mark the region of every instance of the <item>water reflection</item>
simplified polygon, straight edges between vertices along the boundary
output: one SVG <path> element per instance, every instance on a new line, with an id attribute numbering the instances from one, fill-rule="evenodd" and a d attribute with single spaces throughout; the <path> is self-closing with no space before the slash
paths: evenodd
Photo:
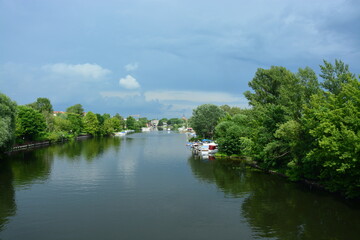
<path id="1" fill-rule="evenodd" d="M 122 176 L 123 184 L 128 188 L 133 188 L 135 185 L 135 174 L 138 164 L 139 156 L 141 153 L 138 148 L 138 145 L 134 144 L 133 143 L 133 139 L 131 138 L 124 138 L 123 141 L 121 154 L 119 154 L 119 158 L 117 162 L 117 169 L 118 173 Z"/>
<path id="2" fill-rule="evenodd" d="M 6 226 L 10 217 L 16 215 L 16 210 L 15 189 L 28 189 L 31 185 L 44 182 L 48 180 L 52 170 L 54 158 L 64 158 L 68 161 L 79 161 L 84 158 L 87 162 L 91 162 L 105 152 L 111 148 L 117 153 L 120 149 L 121 138 L 102 138 L 100 139 L 88 139 L 86 141 L 74 141 L 42 148 L 23 151 L 14 152 L 7 156 L 4 160 L 0 161 L 0 233 Z M 84 172 L 79 171 L 75 176 L 81 177 L 82 176 L 88 180 L 93 178 L 90 171 Z M 67 174 L 61 173 L 65 176 Z M 56 176 L 54 178 L 56 181 Z"/>
<path id="3" fill-rule="evenodd" d="M 84 157 L 89 162 L 91 162 L 99 156 L 111 148 L 118 152 L 120 148 L 121 138 L 117 137 L 112 137 L 108 138 L 94 138 L 77 141 L 71 141 L 65 144 L 61 145 L 51 146 L 49 151 L 51 151 L 60 157 L 63 157 L 71 161 L 80 161 Z"/>
<path id="4" fill-rule="evenodd" d="M 23 187 L 32 184 L 36 182 L 41 182 L 46 180 L 49 176 L 51 172 L 51 168 L 53 163 L 53 153 L 48 151 L 45 149 L 38 149 L 35 151 L 23 151 L 11 154 L 7 160 L 10 165 L 11 169 L 14 179 L 14 185 L 17 187 Z"/>
<path id="5" fill-rule="evenodd" d="M 50 173 L 52 162 L 52 155 L 41 149 L 36 150 L 38 151 L 25 151 L 12 154 L 0 163 L 0 231 L 4 228 L 10 217 L 16 214 L 15 188 L 22 188 L 37 182 L 41 182 L 46 180 Z"/>
<path id="6" fill-rule="evenodd" d="M 268 176 L 261 173 L 254 173 L 249 176 L 248 180 L 252 190 L 252 194 L 246 198 L 242 206 L 242 213 L 251 225 L 256 233 L 256 237 L 276 237 L 281 239 L 357 239 L 360 233 L 360 210 L 353 207 L 350 207 L 334 197 L 326 193 L 317 192 L 311 192 L 303 186 L 295 186 L 295 184 L 288 183 L 273 176 Z"/>
<path id="7" fill-rule="evenodd" d="M 2 231 L 6 225 L 8 221 L 9 217 L 13 216 L 16 212 L 15 193 L 15 192 L 12 181 L 13 181 L 13 174 L 11 170 L 11 167 L 7 161 L 5 162 L 0 162 L 0 231 Z"/>
<path id="8" fill-rule="evenodd" d="M 234 165 L 234 162 L 223 160 L 210 161 L 206 159 L 190 157 L 188 161 L 194 174 L 199 180 L 216 184 L 219 189 L 229 196 L 242 198 L 244 201 L 239 201 L 241 217 L 245 219 L 250 225 L 253 230 L 254 238 L 259 239 L 267 238 L 284 239 L 357 239 L 360 234 L 360 209 L 346 204 L 342 201 L 329 194 L 321 192 L 313 192 L 303 186 L 285 181 L 281 178 L 274 176 L 265 174 L 247 167 L 241 163 Z"/>
<path id="9" fill-rule="evenodd" d="M 244 179 L 247 177 L 245 164 L 239 163 L 235 165 L 230 161 L 222 161 L 212 160 L 212 158 L 191 157 L 187 160 L 195 176 L 202 181 L 210 183 L 214 183 L 227 195 L 234 197 L 241 197 L 249 193 L 250 189 L 249 182 Z"/>
<path id="10" fill-rule="evenodd" d="M 63 228 L 68 230 L 68 239 L 99 239 L 105 234 L 113 236 L 118 239 L 125 236 L 129 239 L 143 239 L 149 236 L 158 239 L 172 238 L 181 239 L 270 239 L 357 239 L 360 233 L 360 213 L 358 208 L 347 205 L 328 194 L 311 191 L 277 177 L 256 171 L 239 162 L 189 157 L 190 152 L 185 149 L 185 137 L 181 135 L 157 133 L 136 134 L 123 138 L 88 139 L 84 141 L 72 142 L 31 151 L 12 154 L 6 161 L 0 162 L 0 239 L 25 239 L 30 232 L 32 239 L 49 239 L 54 238 L 64 239 Z"/>

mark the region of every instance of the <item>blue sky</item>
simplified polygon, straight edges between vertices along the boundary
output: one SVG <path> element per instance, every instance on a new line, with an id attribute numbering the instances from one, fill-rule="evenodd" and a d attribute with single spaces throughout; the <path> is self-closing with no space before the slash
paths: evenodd
<path id="1" fill-rule="evenodd" d="M 246 107 L 247 102 L 242 93 L 249 89 L 248 84 L 258 68 L 268 68 L 273 65 L 283 66 L 294 72 L 299 68 L 309 66 L 318 72 L 323 59 L 330 61 L 339 59 L 350 65 L 352 73 L 360 74 L 360 1 L 332 0 L 256 0 L 252 1 L 232 0 L 125 0 L 0 0 L 0 91 L 20 104 L 32 103 L 39 97 L 48 97 L 56 110 L 60 111 L 80 102 L 88 112 L 119 114 L 126 116 L 136 114 L 150 118 L 190 116 L 193 108 L 205 103 Z"/>

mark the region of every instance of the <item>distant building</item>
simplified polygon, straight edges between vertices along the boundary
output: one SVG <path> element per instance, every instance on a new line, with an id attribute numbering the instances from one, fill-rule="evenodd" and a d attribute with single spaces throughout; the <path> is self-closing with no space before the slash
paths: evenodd
<path id="1" fill-rule="evenodd" d="M 53 115 L 56 116 L 57 116 L 61 114 L 65 114 L 67 112 L 59 111 L 53 111 Z"/>
<path id="2" fill-rule="evenodd" d="M 159 122 L 159 120 L 151 120 L 150 124 L 151 122 L 151 126 L 156 127 L 158 126 Z"/>

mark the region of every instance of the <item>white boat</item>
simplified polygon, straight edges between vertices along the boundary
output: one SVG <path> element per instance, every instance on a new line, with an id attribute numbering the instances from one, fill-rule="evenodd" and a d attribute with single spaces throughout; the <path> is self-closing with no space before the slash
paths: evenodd
<path id="1" fill-rule="evenodd" d="M 116 136 L 124 136 L 128 133 L 124 131 L 120 132 L 116 132 L 115 135 Z"/>
<path id="2" fill-rule="evenodd" d="M 210 143 L 203 143 L 205 144 L 201 145 L 200 150 L 203 154 L 207 153 L 208 154 L 214 154 L 218 152 L 218 145 L 216 143 L 212 142 Z"/>
<path id="3" fill-rule="evenodd" d="M 210 143 L 208 148 L 209 154 L 214 154 L 218 152 L 218 144 L 217 144 L 213 142 L 211 143 Z"/>
<path id="4" fill-rule="evenodd" d="M 193 143 L 191 146 L 192 150 L 193 148 L 193 153 L 198 154 L 204 155 L 207 154 L 214 154 L 218 152 L 218 144 L 217 144 L 214 142 L 209 142 L 205 143 Z"/>
<path id="5" fill-rule="evenodd" d="M 141 128 L 142 132 L 147 132 L 151 130 L 151 128 L 149 127 L 143 127 Z"/>

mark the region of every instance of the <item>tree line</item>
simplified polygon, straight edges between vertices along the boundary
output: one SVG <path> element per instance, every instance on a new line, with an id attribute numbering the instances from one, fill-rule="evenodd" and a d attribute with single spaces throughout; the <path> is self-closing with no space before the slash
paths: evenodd
<path id="1" fill-rule="evenodd" d="M 6 152 L 15 144 L 22 144 L 35 141 L 43 141 L 48 140 L 54 142 L 74 138 L 80 135 L 102 136 L 111 135 L 124 129 L 139 130 L 143 127 L 146 127 L 149 121 L 146 117 L 136 119 L 130 116 L 125 119 L 118 113 L 112 117 L 108 113 L 102 114 L 94 113 L 90 111 L 85 113 L 81 104 L 76 104 L 67 108 L 65 112 L 54 112 L 53 107 L 49 99 L 45 98 L 38 98 L 35 102 L 25 105 L 18 105 L 4 94 L 0 93 L 0 154 Z"/>
<path id="2" fill-rule="evenodd" d="M 281 66 L 273 66 L 269 69 L 258 69 L 249 84 L 252 90 L 244 93 L 249 102 L 250 108 L 244 109 L 234 107 L 205 104 L 194 109 L 190 124 L 200 137 L 215 138 L 219 145 L 219 152 L 228 156 L 235 155 L 246 156 L 264 169 L 276 171 L 286 175 L 292 180 L 300 180 L 305 179 L 320 183 L 328 190 L 341 193 L 348 198 L 360 197 L 360 86 L 359 77 L 349 71 L 349 66 L 338 59 L 333 64 L 324 60 L 319 76 L 309 67 L 299 68 L 296 74 Z"/>

